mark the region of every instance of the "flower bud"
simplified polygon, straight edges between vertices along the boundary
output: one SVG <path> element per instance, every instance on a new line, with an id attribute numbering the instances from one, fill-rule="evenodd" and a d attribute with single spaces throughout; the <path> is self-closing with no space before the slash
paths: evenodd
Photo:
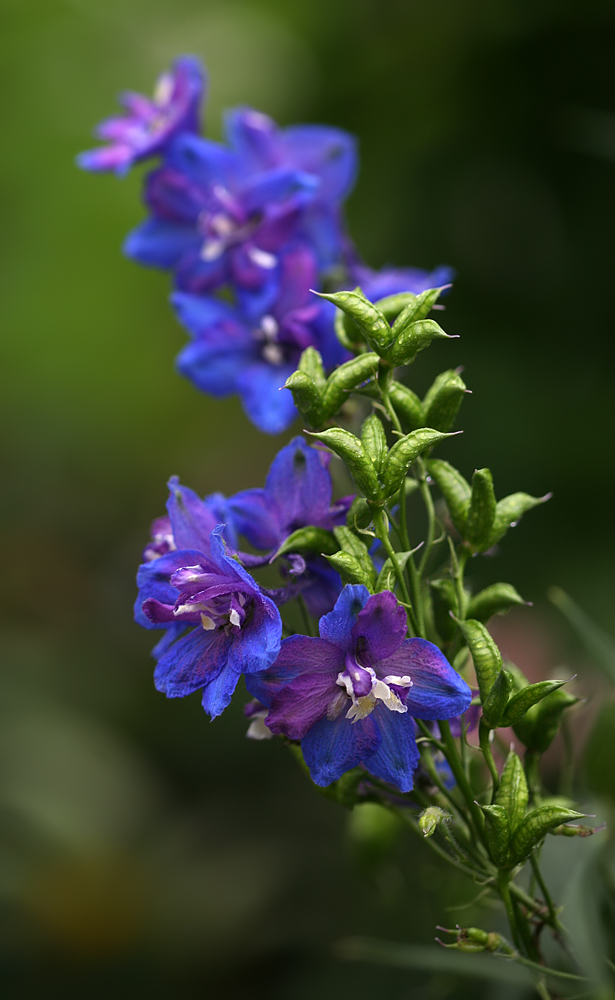
<path id="1" fill-rule="evenodd" d="M 351 391 L 357 388 L 368 379 L 376 374 L 379 360 L 377 354 L 371 352 L 360 355 L 339 366 L 329 377 L 322 392 L 322 415 L 324 421 L 337 414 Z"/>
<path id="2" fill-rule="evenodd" d="M 439 374 L 425 396 L 422 403 L 425 425 L 444 431 L 450 430 L 454 423 L 467 387 L 458 372 L 450 370 Z"/>
<path id="3" fill-rule="evenodd" d="M 504 612 L 514 605 L 522 605 L 527 604 L 512 585 L 505 583 L 496 583 L 486 588 L 471 598 L 468 604 L 467 613 L 468 617 L 484 622 L 488 621 L 493 615 Z"/>
<path id="4" fill-rule="evenodd" d="M 550 829 L 577 819 L 584 818 L 584 814 L 559 806 L 545 805 L 532 810 L 519 825 L 513 834 L 511 842 L 512 857 L 515 865 L 528 857 L 534 847 L 542 841 Z"/>
<path id="5" fill-rule="evenodd" d="M 321 427 L 323 422 L 321 393 L 313 379 L 303 371 L 297 370 L 290 375 L 283 387 L 291 391 L 296 408 L 303 417 L 308 426 L 316 428 Z"/>
<path id="6" fill-rule="evenodd" d="M 490 855 L 495 864 L 500 868 L 512 867 L 510 852 L 510 826 L 508 816 L 504 807 L 500 805 L 494 804 L 481 806 L 482 811 L 485 818 L 485 834 Z"/>
<path id="7" fill-rule="evenodd" d="M 513 834 L 525 816 L 528 800 L 528 786 L 522 762 L 516 753 L 511 750 L 508 756 L 503 770 L 494 803 L 505 809 L 509 821 L 511 833 Z"/>
<path id="8" fill-rule="evenodd" d="M 359 439 L 355 435 L 344 429 L 336 427 L 312 435 L 322 442 L 343 460 L 359 491 L 371 502 L 379 505 L 383 503 L 382 489 L 372 462 Z"/>
<path id="9" fill-rule="evenodd" d="M 275 554 L 274 558 L 289 552 L 298 553 L 311 552 L 319 554 L 332 554 L 338 551 L 339 546 L 332 532 L 322 528 L 309 525 L 297 530 L 287 537 Z"/>
<path id="10" fill-rule="evenodd" d="M 469 619 L 464 621 L 457 620 L 458 625 L 465 639 L 473 660 L 483 706 L 494 685 L 502 667 L 502 659 L 498 648 L 490 634 L 484 625 L 476 620 Z"/>
<path id="11" fill-rule="evenodd" d="M 434 339 L 453 339 L 432 319 L 423 319 L 401 327 L 397 334 L 394 342 L 386 351 L 384 357 L 391 366 L 397 366 L 411 363 L 419 352 L 429 346 Z M 402 319 L 402 314 L 395 325 Z"/>
<path id="12" fill-rule="evenodd" d="M 531 708 L 553 692 L 562 687 L 567 681 L 552 680 L 539 682 L 525 687 L 512 698 L 508 704 L 502 720 L 502 725 L 509 726 L 517 724 L 527 713 Z"/>
<path id="13" fill-rule="evenodd" d="M 496 509 L 496 500 L 493 485 L 492 475 L 489 469 L 475 470 L 472 480 L 471 494 L 465 530 L 465 537 L 475 550 L 484 551 L 491 546 L 492 527 Z"/>
<path id="14" fill-rule="evenodd" d="M 578 702 L 577 698 L 560 688 L 550 693 L 541 701 L 529 709 L 521 720 L 514 724 L 514 730 L 516 734 L 529 751 L 540 754 L 544 753 L 551 744 L 557 733 L 563 712 Z M 512 709 L 514 699 L 510 702 Z M 527 691 L 528 687 L 522 690 Z"/>
<path id="15" fill-rule="evenodd" d="M 401 383 L 396 381 L 392 381 L 389 388 L 389 393 L 390 399 L 396 411 L 408 428 L 411 430 L 417 429 L 425 424 L 423 413 L 423 406 L 418 396 L 410 389 Z"/>
<path id="16" fill-rule="evenodd" d="M 440 808 L 436 806 L 429 806 L 419 815 L 418 824 L 419 828 L 425 838 L 431 837 L 435 832 L 439 823 L 446 819 L 447 814 Z"/>
<path id="17" fill-rule="evenodd" d="M 409 467 L 425 450 L 439 443 L 450 435 L 428 428 L 420 428 L 399 439 L 393 446 L 387 455 L 382 474 L 382 480 L 387 498 L 398 491 Z"/>
<path id="18" fill-rule="evenodd" d="M 483 702 L 483 722 L 490 729 L 495 729 L 500 726 L 514 683 L 512 676 L 507 670 L 501 669 L 489 693 Z"/>
<path id="19" fill-rule="evenodd" d="M 361 430 L 361 441 L 365 450 L 372 461 L 377 472 L 381 472 L 388 451 L 386 437 L 383 425 L 377 414 L 373 413 L 363 422 Z"/>
<path id="20" fill-rule="evenodd" d="M 471 489 L 469 484 L 458 470 L 447 462 L 439 459 L 430 459 L 426 461 L 427 470 L 436 483 L 445 500 L 453 523 L 458 532 L 463 536 L 465 531 L 467 517 L 470 501 Z"/>
<path id="21" fill-rule="evenodd" d="M 362 338 L 375 350 L 380 354 L 392 343 L 394 336 L 388 323 L 384 316 L 363 294 L 359 287 L 353 291 L 343 291 L 329 294 L 321 293 L 315 293 L 333 303 L 354 321 Z M 346 336 L 351 343 L 356 344 L 358 340 L 350 324 L 344 323 L 343 329 Z"/>

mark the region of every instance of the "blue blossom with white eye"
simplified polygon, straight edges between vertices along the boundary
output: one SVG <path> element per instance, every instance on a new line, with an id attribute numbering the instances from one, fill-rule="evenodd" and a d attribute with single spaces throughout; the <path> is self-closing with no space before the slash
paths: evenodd
<path id="1" fill-rule="evenodd" d="M 413 719 L 447 719 L 463 713 L 473 697 L 469 688 L 434 644 L 419 638 L 407 639 L 406 614 L 392 593 L 387 591 L 371 596 L 364 586 L 345 586 L 333 610 L 319 621 L 319 639 L 294 634 L 283 641 L 279 656 L 269 671 L 247 678 L 248 691 L 270 710 L 264 721 L 270 731 L 301 742 L 304 758 L 315 783 L 326 786 L 354 767 L 363 766 L 369 774 L 385 780 L 403 792 L 411 790 L 419 758 Z"/>
<path id="2" fill-rule="evenodd" d="M 96 129 L 96 136 L 109 144 L 83 153 L 77 157 L 77 164 L 84 169 L 96 172 L 113 172 L 124 175 L 134 163 L 162 153 L 174 138 L 182 132 L 195 133 L 199 131 L 200 107 L 203 99 L 206 79 L 200 61 L 190 56 L 184 56 L 174 61 L 170 71 L 159 77 L 152 100 L 135 92 L 126 92 L 119 98 L 127 113 L 103 121 Z"/>

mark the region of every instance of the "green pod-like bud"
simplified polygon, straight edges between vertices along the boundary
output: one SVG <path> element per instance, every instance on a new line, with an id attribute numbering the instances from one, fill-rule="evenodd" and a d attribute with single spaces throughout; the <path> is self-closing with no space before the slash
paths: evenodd
<path id="1" fill-rule="evenodd" d="M 429 806 L 420 815 L 418 821 L 419 828 L 425 838 L 431 837 L 435 832 L 439 824 L 450 816 L 443 810 L 436 806 Z"/>
<path id="2" fill-rule="evenodd" d="M 456 588 L 453 580 L 444 578 L 429 582 L 432 595 L 433 623 L 435 628 L 443 641 L 449 641 L 453 638 L 456 628 L 455 622 L 451 616 L 451 611 L 455 617 L 459 616 L 459 611 Z"/>
<path id="3" fill-rule="evenodd" d="M 493 485 L 492 475 L 489 469 L 475 470 L 472 480 L 471 496 L 466 524 L 465 537 L 477 551 L 483 551 L 490 547 L 491 541 L 492 527 L 496 509 L 496 500 Z"/>
<path id="4" fill-rule="evenodd" d="M 377 372 L 379 357 L 372 351 L 358 356 L 341 365 L 329 376 L 322 394 L 322 409 L 323 419 L 326 420 L 338 413 L 350 392 L 358 387 Z"/>
<path id="5" fill-rule="evenodd" d="M 342 346 L 353 353 L 360 351 L 364 341 L 361 332 L 350 316 L 338 309 L 336 309 L 334 320 L 334 327 L 336 335 Z"/>
<path id="6" fill-rule="evenodd" d="M 488 695 L 483 702 L 483 723 L 490 729 L 497 729 L 502 723 L 502 721 L 514 682 L 511 674 L 503 668 L 499 673 Z"/>
<path id="7" fill-rule="evenodd" d="M 297 370 L 290 375 L 283 388 L 291 390 L 296 408 L 303 417 L 308 426 L 315 428 L 321 427 L 323 422 L 322 409 L 322 399 L 320 391 L 312 378 L 303 371 Z"/>
<path id="8" fill-rule="evenodd" d="M 358 489 L 368 500 L 377 505 L 381 505 L 383 501 L 383 493 L 374 467 L 360 440 L 350 432 L 341 428 L 335 427 L 312 435 L 322 442 L 343 460 Z"/>
<path id="9" fill-rule="evenodd" d="M 458 532 L 463 536 L 464 535 L 471 494 L 471 488 L 467 481 L 456 468 L 446 461 L 435 459 L 429 459 L 426 464 L 429 474 L 436 483 L 447 505 L 453 523 Z"/>
<path id="10" fill-rule="evenodd" d="M 496 583 L 484 589 L 470 599 L 467 610 L 468 617 L 484 622 L 488 621 L 493 615 L 507 611 L 514 605 L 522 605 L 527 604 L 512 585 L 505 583 Z"/>
<path id="11" fill-rule="evenodd" d="M 394 342 L 389 348 L 384 355 L 386 359 L 391 366 L 410 364 L 419 352 L 428 347 L 434 339 L 452 339 L 439 325 L 436 321 L 429 319 L 423 319 L 409 324 L 398 333 Z M 402 319 L 401 315 L 397 322 Z"/>
<path id="12" fill-rule="evenodd" d="M 357 496 L 353 501 L 347 514 L 346 521 L 347 526 L 356 530 L 365 529 L 368 527 L 373 517 L 373 511 L 367 502 L 363 497 Z"/>
<path id="13" fill-rule="evenodd" d="M 388 452 L 382 474 L 382 480 L 386 496 L 389 497 L 399 490 L 409 467 L 425 450 L 439 443 L 447 437 L 452 435 L 437 431 L 430 428 L 420 428 L 399 439 Z"/>
<path id="14" fill-rule="evenodd" d="M 551 497 L 550 493 L 540 498 L 536 498 L 524 493 L 515 493 L 505 498 L 497 503 L 488 547 L 497 543 L 506 533 L 510 526 L 514 526 L 527 511 L 547 501 Z"/>
<path id="15" fill-rule="evenodd" d="M 496 804 L 480 806 L 485 818 L 485 833 L 489 852 L 494 863 L 500 868 L 507 868 L 512 866 L 510 853 L 511 833 L 508 815 L 504 807 Z"/>
<path id="16" fill-rule="evenodd" d="M 403 309 L 398 315 L 393 327 L 393 333 L 397 336 L 403 332 L 408 326 L 417 321 L 425 319 L 428 315 L 441 293 L 440 287 L 433 289 L 427 289 L 417 295 L 413 295 Z"/>
<path id="17" fill-rule="evenodd" d="M 557 733 L 564 711 L 578 703 L 578 699 L 560 688 L 545 697 L 537 704 L 528 710 L 523 718 L 513 726 L 515 733 L 530 752 L 541 754 L 545 752 L 551 744 Z"/>
<path id="18" fill-rule="evenodd" d="M 511 851 L 514 864 L 518 864 L 529 856 L 533 848 L 543 841 L 549 830 L 564 823 L 582 818 L 586 815 L 563 807 L 551 805 L 545 805 L 532 810 L 517 827 L 511 838 Z"/>
<path id="19" fill-rule="evenodd" d="M 366 586 L 370 593 L 374 593 L 370 578 L 370 574 L 366 573 L 363 563 L 353 555 L 347 552 L 339 551 L 332 555 L 327 555 L 326 557 L 331 566 L 338 572 L 344 585 L 349 584 L 360 584 Z"/>
<path id="20" fill-rule="evenodd" d="M 376 572 L 366 544 L 349 528 L 344 526 L 334 527 L 334 535 L 342 551 L 350 555 L 361 563 L 363 578 L 368 581 L 365 585 L 373 592 L 376 582 Z"/>
<path id="21" fill-rule="evenodd" d="M 375 588 L 375 592 L 379 593 L 386 590 L 393 592 L 398 581 L 396 570 L 390 557 L 386 560 L 378 577 Z M 401 570 L 405 569 L 406 564 L 412 553 L 410 551 L 396 552 L 396 561 Z"/>
<path id="22" fill-rule="evenodd" d="M 498 648 L 484 624 L 476 620 L 469 619 L 464 621 L 456 620 L 472 656 L 483 706 L 495 683 L 502 668 L 502 659 Z"/>
<path id="23" fill-rule="evenodd" d="M 550 694 L 563 686 L 567 681 L 560 680 L 538 682 L 526 686 L 512 697 L 508 704 L 502 720 L 502 726 L 513 726 L 521 720 L 533 706 L 537 704 Z"/>
<path id="24" fill-rule="evenodd" d="M 455 422 L 464 394 L 468 391 L 458 371 L 449 370 L 438 375 L 423 400 L 424 423 L 438 430 L 449 431 Z"/>
<path id="25" fill-rule="evenodd" d="M 501 777 L 495 800 L 495 804 L 502 806 L 505 810 L 509 819 L 510 829 L 513 834 L 524 818 L 528 802 L 528 786 L 522 762 L 516 753 L 511 750 L 507 758 Z"/>
<path id="26" fill-rule="evenodd" d="M 287 537 L 275 554 L 274 559 L 289 552 L 296 553 L 312 552 L 320 554 L 332 554 L 338 551 L 339 545 L 333 533 L 323 528 L 312 526 L 307 526 L 297 530 Z"/>
<path id="27" fill-rule="evenodd" d="M 377 472 L 381 473 L 387 453 L 387 443 L 385 431 L 381 421 L 377 414 L 373 413 L 363 422 L 361 429 L 361 441 L 365 450 L 369 456 Z"/>
<path id="28" fill-rule="evenodd" d="M 386 350 L 394 339 L 390 326 L 383 314 L 363 294 L 361 290 L 358 288 L 353 291 L 343 291 L 329 294 L 317 293 L 322 297 L 332 302 L 354 321 L 363 339 L 375 350 L 379 353 Z M 356 338 L 350 334 L 348 338 L 351 342 L 356 342 Z M 348 330 L 345 324 L 344 329 L 348 335 Z"/>
<path id="29" fill-rule="evenodd" d="M 406 386 L 396 381 L 392 381 L 389 388 L 389 394 L 392 405 L 405 424 L 411 430 L 424 426 L 425 423 L 422 404 L 418 396 L 410 389 Z"/>
<path id="30" fill-rule="evenodd" d="M 302 353 L 299 361 L 298 370 L 303 372 L 311 378 L 316 386 L 320 390 L 324 390 L 326 382 L 326 377 L 321 354 L 314 347 L 308 347 Z"/>
<path id="31" fill-rule="evenodd" d="M 417 295 L 410 292 L 404 292 L 391 295 L 379 300 L 374 303 L 375 307 L 381 312 L 390 324 L 395 321 L 407 306 L 416 301 Z"/>

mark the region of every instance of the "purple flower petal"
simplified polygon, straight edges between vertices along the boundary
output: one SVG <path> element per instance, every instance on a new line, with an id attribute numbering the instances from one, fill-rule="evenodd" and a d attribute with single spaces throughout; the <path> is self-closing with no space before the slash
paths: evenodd
<path id="1" fill-rule="evenodd" d="M 237 380 L 237 390 L 241 398 L 244 409 L 250 420 L 262 431 L 269 434 L 280 434 L 291 425 L 298 415 L 290 391 L 283 388 L 285 382 L 294 370 L 294 365 L 285 364 L 278 366 L 273 366 L 264 361 L 257 361 L 240 371 Z"/>
<path id="2" fill-rule="evenodd" d="M 203 688 L 218 676 L 226 665 L 233 636 L 221 629 L 206 631 L 198 627 L 176 642 L 159 660 L 154 673 L 154 680 L 156 688 L 170 698 L 183 697 Z"/>
<path id="3" fill-rule="evenodd" d="M 310 660 L 311 671 L 301 675 L 277 692 L 273 699 L 270 711 L 265 721 L 269 729 L 275 734 L 283 734 L 293 740 L 300 740 L 317 721 L 326 715 L 329 705 L 339 692 L 339 688 L 335 682 L 335 675 L 332 671 L 330 660 L 321 673 L 313 660 Z"/>
<path id="4" fill-rule="evenodd" d="M 271 466 L 266 479 L 264 491 L 268 500 L 272 500 L 280 514 L 286 534 L 306 525 L 320 526 L 329 519 L 332 489 L 331 477 L 328 471 L 322 467 L 317 449 L 310 448 L 302 437 L 297 436 L 278 453 Z"/>
<path id="5" fill-rule="evenodd" d="M 357 170 L 357 158 L 356 141 L 351 135 L 338 129 L 319 125 L 301 125 L 286 129 L 282 134 L 280 142 L 281 151 L 283 158 L 300 169 L 317 176 L 320 180 L 319 199 L 329 201 L 339 201 L 348 195 L 354 183 Z"/>
<path id="6" fill-rule="evenodd" d="M 364 757 L 363 764 L 369 773 L 390 783 L 403 792 L 411 791 L 413 784 L 413 775 L 419 763 L 419 753 L 416 741 L 415 726 L 411 715 L 389 711 L 383 704 L 378 704 L 370 717 L 374 720 L 381 735 L 381 740 L 378 747 L 372 755 Z"/>
<path id="7" fill-rule="evenodd" d="M 369 590 L 362 585 L 346 585 L 342 591 L 332 611 L 320 619 L 319 626 L 320 636 L 337 646 L 345 652 L 354 652 L 353 629 L 359 614 L 370 598 Z"/>
<path id="8" fill-rule="evenodd" d="M 193 490 L 180 486 L 178 476 L 172 476 L 168 483 L 170 493 L 167 503 L 167 508 L 173 532 L 175 543 L 178 549 L 192 549 L 199 550 L 203 553 L 209 553 L 210 536 L 217 523 L 212 512 Z"/>
<path id="9" fill-rule="evenodd" d="M 229 704 L 238 682 L 240 675 L 227 665 L 217 677 L 210 681 L 204 689 L 202 696 L 202 706 L 212 719 L 220 715 Z"/>
<path id="10" fill-rule="evenodd" d="M 365 651 L 368 666 L 391 655 L 403 644 L 407 634 L 407 619 L 405 610 L 390 591 L 384 591 L 370 597 L 366 605 L 360 613 L 352 630 L 353 641 L 361 654 Z"/>
<path id="11" fill-rule="evenodd" d="M 424 639 L 413 638 L 406 640 L 396 653 L 373 666 L 379 676 L 410 676 L 414 686 L 409 688 L 405 703 L 410 714 L 417 718 L 430 720 L 449 719 L 462 714 L 468 707 L 472 698 L 472 692 L 466 683 L 448 662 L 439 649 L 433 644 Z"/>
<path id="12" fill-rule="evenodd" d="M 308 766 L 313 781 L 320 786 L 326 786 L 338 779 L 347 771 L 361 764 L 363 760 L 372 756 L 375 752 L 381 740 L 381 734 L 374 721 L 373 714 L 355 724 L 348 722 L 343 715 L 332 721 L 325 718 L 316 723 L 303 738 L 301 745 L 305 761 Z"/>

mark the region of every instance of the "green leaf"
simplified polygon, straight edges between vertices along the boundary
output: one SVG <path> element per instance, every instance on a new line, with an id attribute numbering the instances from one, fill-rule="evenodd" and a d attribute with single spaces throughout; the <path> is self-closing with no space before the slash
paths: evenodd
<path id="1" fill-rule="evenodd" d="M 502 721 L 502 725 L 507 726 L 515 725 L 525 716 L 529 709 L 554 691 L 558 690 L 566 681 L 552 680 L 554 681 L 544 681 L 529 685 L 512 697 L 506 708 Z"/>
<path id="2" fill-rule="evenodd" d="M 323 419 L 326 420 L 336 415 L 347 398 L 350 392 L 357 388 L 368 379 L 376 374 L 379 360 L 378 355 L 373 352 L 368 352 L 360 355 L 343 364 L 333 371 L 329 377 L 322 394 L 322 411 Z"/>
<path id="3" fill-rule="evenodd" d="M 504 808 L 508 817 L 511 831 L 513 834 L 524 818 L 528 800 L 528 786 L 522 762 L 516 753 L 511 750 L 507 758 L 495 799 L 495 803 Z"/>
<path id="4" fill-rule="evenodd" d="M 451 518 L 455 527 L 460 534 L 464 535 L 470 501 L 471 489 L 468 483 L 458 470 L 446 461 L 435 459 L 429 459 L 426 463 L 427 469 L 430 475 L 436 483 L 447 505 Z"/>
<path id="5" fill-rule="evenodd" d="M 383 496 L 378 477 L 371 460 L 365 451 L 361 442 L 357 437 L 345 429 L 335 427 L 312 435 L 322 442 L 343 460 L 358 489 L 367 499 L 377 503 L 382 503 Z"/>
<path id="6" fill-rule="evenodd" d="M 389 390 L 390 399 L 396 411 L 406 425 L 412 430 L 423 426 L 425 423 L 422 404 L 418 396 L 410 389 L 401 383 L 392 380 Z"/>
<path id="7" fill-rule="evenodd" d="M 473 661 L 481 696 L 481 700 L 484 704 L 500 673 L 502 666 L 502 659 L 498 648 L 485 626 L 480 621 L 468 619 L 464 621 L 456 620 L 472 656 Z"/>
<path id="8" fill-rule="evenodd" d="M 377 414 L 373 413 L 366 418 L 362 425 L 361 432 L 361 441 L 365 450 L 372 461 L 377 472 L 381 472 L 388 451 L 386 437 L 383 425 Z"/>
<path id="9" fill-rule="evenodd" d="M 360 584 L 366 586 L 371 593 L 375 592 L 371 580 L 371 575 L 367 573 L 364 564 L 356 557 L 348 552 L 338 551 L 337 553 L 325 556 L 330 564 L 339 574 L 344 585 L 351 584 Z"/>
<path id="10" fill-rule="evenodd" d="M 388 590 L 393 592 L 398 581 L 395 569 L 389 556 L 384 564 L 376 582 L 375 591 L 377 593 Z M 405 568 L 407 562 L 411 555 L 410 551 L 396 552 L 396 559 L 401 569 Z"/>
<path id="11" fill-rule="evenodd" d="M 511 841 L 512 856 L 515 864 L 520 862 L 528 857 L 534 847 L 542 841 L 550 829 L 564 823 L 583 818 L 584 814 L 559 806 L 545 805 L 531 811 L 517 827 L 512 836 Z"/>
<path id="12" fill-rule="evenodd" d="M 297 553 L 310 552 L 321 554 L 332 554 L 338 551 L 339 547 L 337 540 L 332 532 L 322 528 L 313 526 L 307 526 L 297 530 L 287 537 L 275 554 L 277 557 L 289 552 Z"/>
<path id="13" fill-rule="evenodd" d="M 308 347 L 302 353 L 298 366 L 298 370 L 303 372 L 309 376 L 319 390 L 323 390 L 326 383 L 326 377 L 321 355 L 314 347 Z"/>
<path id="14" fill-rule="evenodd" d="M 491 729 L 496 729 L 501 725 L 510 694 L 513 689 L 513 676 L 504 669 L 501 669 L 488 695 L 483 702 L 483 722 Z"/>
<path id="15" fill-rule="evenodd" d="M 488 621 L 493 615 L 504 612 L 514 605 L 522 605 L 527 604 L 513 586 L 507 583 L 495 583 L 480 592 L 470 599 L 467 610 L 468 617 L 484 622 Z"/>
<path id="16" fill-rule="evenodd" d="M 493 485 L 492 475 L 489 469 L 485 468 L 473 472 L 471 495 L 465 530 L 465 537 L 477 551 L 484 551 L 491 546 L 492 527 L 496 510 L 496 500 Z"/>
<path id="17" fill-rule="evenodd" d="M 536 498 L 521 492 L 510 495 L 497 503 L 495 513 L 489 546 L 494 545 L 505 535 L 510 526 L 514 526 L 527 511 L 547 501 L 551 497 L 550 493 L 540 498 Z"/>
<path id="18" fill-rule="evenodd" d="M 426 449 L 432 447 L 451 435 L 428 428 L 421 428 L 411 432 L 398 440 L 392 447 L 388 453 L 382 474 L 382 480 L 387 498 L 398 491 L 409 467 Z"/>
<path id="19" fill-rule="evenodd" d="M 511 866 L 510 849 L 511 834 L 509 820 L 506 810 L 502 805 L 493 804 L 480 806 L 485 818 L 485 831 L 489 852 L 495 864 L 500 868 L 506 868 Z"/>
<path id="20" fill-rule="evenodd" d="M 465 384 L 457 371 L 449 370 L 438 375 L 423 400 L 424 423 L 438 430 L 449 431 L 454 423 L 464 395 L 467 391 Z"/>

